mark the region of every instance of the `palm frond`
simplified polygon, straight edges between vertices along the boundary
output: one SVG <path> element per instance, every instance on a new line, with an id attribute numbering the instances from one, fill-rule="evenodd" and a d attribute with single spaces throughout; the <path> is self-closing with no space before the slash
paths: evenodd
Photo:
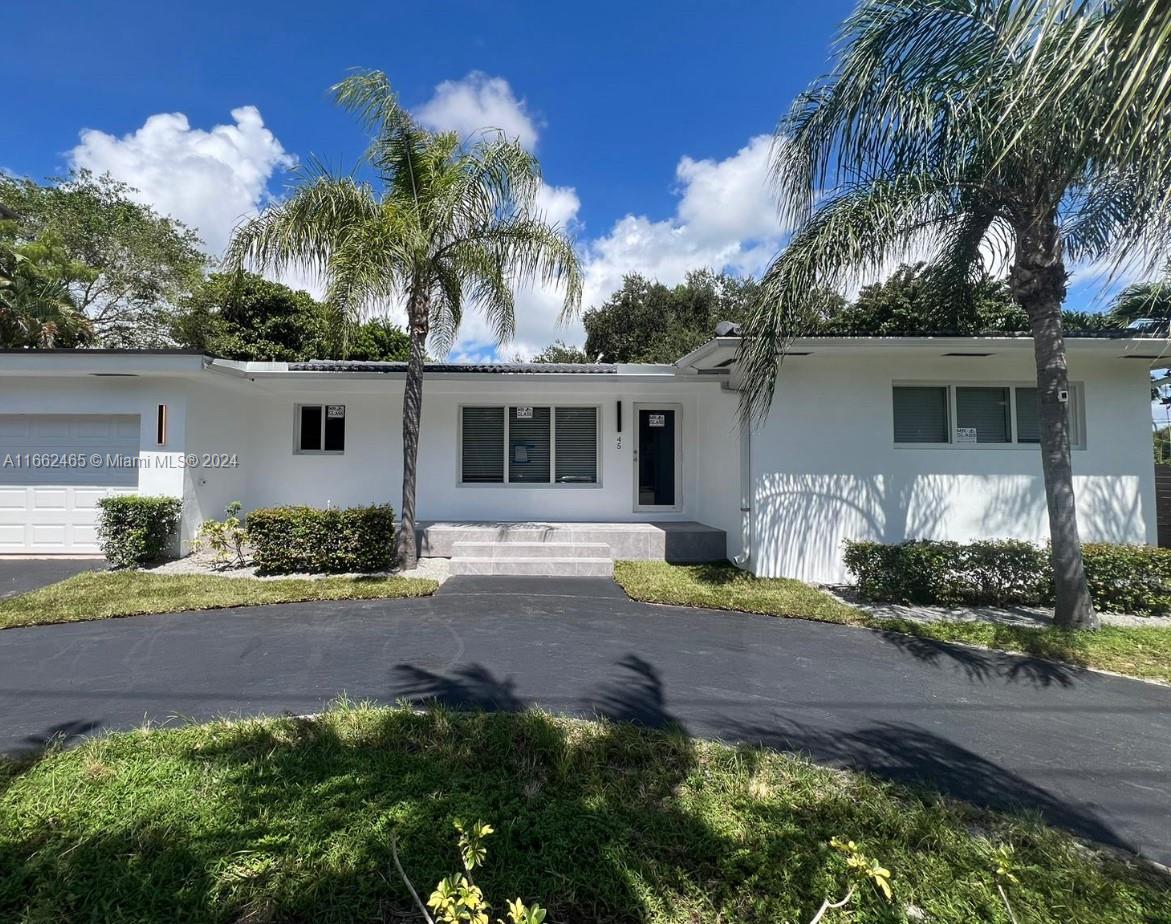
<path id="1" fill-rule="evenodd" d="M 739 352 L 743 417 L 759 419 L 766 413 L 773 394 L 784 353 L 792 339 L 807 332 L 822 308 L 813 293 L 833 293 L 858 274 L 872 275 L 905 253 L 926 234 L 947 234 L 961 217 L 954 194 L 954 179 L 947 173 L 905 174 L 851 187 L 824 202 L 763 274 L 759 297 L 748 317 Z"/>
<path id="2" fill-rule="evenodd" d="M 337 178 L 322 174 L 310 178 L 285 201 L 271 206 L 259 215 L 238 225 L 224 259 L 225 268 L 238 271 L 248 265 L 280 272 L 293 266 L 302 265 L 328 276 L 332 254 L 354 229 L 377 218 L 379 208 L 372 187 L 348 177 Z"/>

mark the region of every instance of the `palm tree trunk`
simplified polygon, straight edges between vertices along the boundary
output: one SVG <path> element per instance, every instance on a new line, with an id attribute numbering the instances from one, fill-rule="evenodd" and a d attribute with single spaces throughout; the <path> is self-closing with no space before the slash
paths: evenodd
<path id="1" fill-rule="evenodd" d="M 409 302 L 410 350 L 404 390 L 402 432 L 403 462 L 403 479 L 401 513 L 397 543 L 397 556 L 401 570 L 412 570 L 417 564 L 416 521 L 415 523 L 418 448 L 421 420 L 423 379 L 427 336 L 429 331 L 429 300 L 426 293 L 416 291 L 411 294 Z"/>
<path id="2" fill-rule="evenodd" d="M 1024 222 L 1016 228 L 1017 239 L 1015 256 L 1009 280 L 1015 298 L 1029 316 L 1033 339 L 1040 408 L 1039 415 L 1040 445 L 1051 540 L 1051 554 L 1055 591 L 1055 624 L 1067 628 L 1097 628 L 1099 622 L 1088 591 L 1078 528 L 1072 477 L 1068 374 L 1061 318 L 1067 275 L 1063 262 L 1061 240 L 1055 219 L 1051 213 L 1039 220 Z"/>

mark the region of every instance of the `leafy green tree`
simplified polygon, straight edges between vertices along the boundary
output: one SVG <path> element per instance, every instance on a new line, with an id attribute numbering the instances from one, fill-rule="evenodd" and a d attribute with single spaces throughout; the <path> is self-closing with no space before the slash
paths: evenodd
<path id="1" fill-rule="evenodd" d="M 1007 286 L 984 274 L 976 280 L 965 298 L 942 299 L 928 267 L 922 263 L 912 265 L 904 264 L 883 281 L 863 287 L 854 301 L 826 319 L 820 327 L 821 332 L 846 336 L 971 335 L 984 331 L 1013 332 L 1029 329 L 1027 318 L 1013 300 Z"/>
<path id="2" fill-rule="evenodd" d="M 339 354 L 330 354 L 328 358 L 338 358 L 367 361 L 389 361 L 404 362 L 409 360 L 410 352 L 410 337 L 404 329 L 384 319 L 374 319 L 355 325 L 344 339 Z M 336 346 L 337 340 L 336 334 L 332 339 Z"/>
<path id="3" fill-rule="evenodd" d="M 0 348 L 71 348 L 85 345 L 92 339 L 92 329 L 88 321 L 77 309 L 71 293 L 71 286 L 85 283 L 91 275 L 88 268 L 69 259 L 53 234 L 47 231 L 35 239 L 22 244 L 15 243 L 16 222 L 13 213 L 2 213 L 0 217 Z"/>
<path id="4" fill-rule="evenodd" d="M 982 248 L 989 245 L 1010 263 L 1009 285 L 1014 299 L 1028 316 L 1034 343 L 1040 403 L 1040 446 L 1049 518 L 1058 625 L 1069 627 L 1097 626 L 1084 574 L 1071 471 L 1067 368 L 1061 314 L 1067 280 L 1066 259 L 1098 260 L 1150 238 L 1150 220 L 1171 185 L 1171 158 L 1148 161 L 1122 158 L 1114 141 L 1094 141 L 1100 127 L 1085 115 L 1101 111 L 1099 82 L 1054 94 L 1033 62 L 1079 46 L 1114 9 L 1106 3 L 1046 24 L 1031 47 L 1013 26 L 1014 4 L 984 0 L 864 0 L 845 24 L 834 71 L 797 100 L 778 130 L 774 170 L 785 216 L 799 225 L 789 245 L 767 270 L 743 343 L 746 413 L 759 412 L 770 403 L 787 343 L 803 325 L 805 294 L 822 286 L 834 287 L 850 272 L 873 270 L 929 232 L 941 245 L 935 264 L 941 294 L 962 292 L 983 266 Z M 1122 127 L 1142 124 L 1146 114 L 1136 108 L 1123 114 Z M 1108 55 L 1097 59 L 1103 68 L 1113 67 Z"/>
<path id="5" fill-rule="evenodd" d="M 923 263 L 904 264 L 883 281 L 863 287 L 854 301 L 829 316 L 818 328 L 821 333 L 849 336 L 888 336 L 943 335 L 966 336 L 982 334 L 1029 333 L 1030 327 L 1028 317 L 1015 300 L 1007 283 L 993 278 L 985 272 L 978 272 L 959 297 L 944 297 L 930 267 Z M 1116 329 L 1121 323 L 1113 314 L 1065 310 L 1062 314 L 1064 330 L 1090 333 Z"/>
<path id="6" fill-rule="evenodd" d="M 721 320 L 742 321 L 758 289 L 755 281 L 704 270 L 691 272 L 683 283 L 672 288 L 636 274 L 626 276 L 621 287 L 600 306 L 586 311 L 582 317 L 587 335 L 584 353 L 592 359 L 599 356 L 607 362 L 671 363 L 711 338 L 716 324 Z"/>
<path id="7" fill-rule="evenodd" d="M 331 351 L 325 344 L 332 331 L 327 309 L 309 295 L 251 273 L 212 273 L 185 301 L 174 321 L 172 336 L 180 346 L 228 359 L 270 361 L 301 361 L 311 358 L 328 358 Z"/>
<path id="8" fill-rule="evenodd" d="M 1154 460 L 1156 464 L 1171 464 L 1171 427 L 1165 426 L 1153 430 L 1153 442 Z"/>
<path id="9" fill-rule="evenodd" d="M 15 243 L 20 246 L 49 236 L 66 262 L 89 269 L 69 281 L 70 302 L 87 319 L 100 346 L 143 347 L 166 345 L 173 309 L 200 281 L 206 262 L 196 235 L 177 221 L 159 215 L 150 208 L 133 200 L 134 189 L 109 177 L 79 171 L 43 186 L 28 180 L 0 176 L 0 203 L 16 218 Z"/>
<path id="10" fill-rule="evenodd" d="M 333 176 L 323 171 L 307 175 L 291 196 L 240 227 L 230 247 L 226 262 L 235 269 L 247 264 L 278 269 L 305 263 L 327 282 L 327 302 L 353 317 L 405 300 L 410 346 L 403 405 L 403 492 L 397 548 L 401 568 L 413 568 L 417 557 L 415 522 L 417 463 L 425 355 L 429 338 L 441 354 L 453 343 L 465 307 L 483 312 L 502 344 L 512 338 L 515 323 L 512 285 L 527 278 L 565 285 L 565 314 L 575 311 L 581 294 L 580 268 L 571 242 L 534 208 L 542 177 L 536 157 L 502 135 L 484 135 L 466 145 L 453 133 L 434 134 L 422 129 L 399 103 L 384 73 L 373 71 L 354 74 L 332 88 L 336 102 L 360 117 L 372 136 L 365 158 L 379 186 L 348 176 Z"/>
<path id="11" fill-rule="evenodd" d="M 172 337 L 180 346 L 228 359 L 296 362 L 314 359 L 350 359 L 374 361 L 403 361 L 409 353 L 409 339 L 402 329 L 380 319 L 358 324 L 308 295 L 250 272 L 211 274 L 184 303 L 172 326 Z"/>
<path id="12" fill-rule="evenodd" d="M 563 340 L 558 340 L 534 356 L 529 361 L 534 363 L 551 364 L 582 364 L 591 362 L 585 352 L 579 347 L 568 345 Z"/>

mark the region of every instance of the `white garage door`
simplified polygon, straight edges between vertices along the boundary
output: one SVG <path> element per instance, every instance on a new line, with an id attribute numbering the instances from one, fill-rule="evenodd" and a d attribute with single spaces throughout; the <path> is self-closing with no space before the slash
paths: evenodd
<path id="1" fill-rule="evenodd" d="M 99 552 L 96 535 L 97 501 L 108 494 L 135 494 L 139 471 L 133 466 L 110 464 L 117 458 L 135 459 L 139 451 L 140 424 L 138 415 L 0 415 L 0 554 L 89 554 Z"/>

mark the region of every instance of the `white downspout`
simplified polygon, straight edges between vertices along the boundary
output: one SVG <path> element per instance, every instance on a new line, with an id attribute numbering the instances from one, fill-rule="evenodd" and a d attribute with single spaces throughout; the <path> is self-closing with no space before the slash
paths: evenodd
<path id="1" fill-rule="evenodd" d="M 752 445 L 752 422 L 741 419 L 739 426 L 739 471 L 742 548 L 740 554 L 733 556 L 731 560 L 737 567 L 748 569 L 752 559 L 754 535 L 753 494 L 751 459 Z M 723 389 L 737 393 L 737 389 L 731 388 L 728 383 L 723 383 Z"/>
<path id="2" fill-rule="evenodd" d="M 740 427 L 740 508 L 742 527 L 742 552 L 731 560 L 740 568 L 749 569 L 753 553 L 754 527 L 753 494 L 751 459 L 751 423 L 741 422 Z"/>

